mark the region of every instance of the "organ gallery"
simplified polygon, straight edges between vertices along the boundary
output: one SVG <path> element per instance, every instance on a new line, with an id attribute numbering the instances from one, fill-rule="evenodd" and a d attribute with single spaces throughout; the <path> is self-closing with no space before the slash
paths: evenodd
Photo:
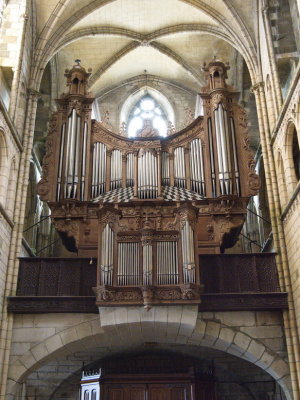
<path id="1" fill-rule="evenodd" d="M 202 254 L 217 254 L 234 245 L 241 230 L 250 196 L 257 194 L 259 185 L 248 143 L 246 111 L 237 103 L 237 92 L 226 83 L 228 65 L 214 60 L 202 68 L 207 84 L 201 91 L 204 113 L 183 130 L 161 137 L 147 120 L 134 138 L 109 131 L 101 122 L 90 119 L 94 99 L 87 89 L 89 74 L 78 62 L 71 70 L 66 70 L 68 92 L 57 100 L 58 111 L 51 118 L 43 164 L 43 176 L 37 188 L 42 200 L 47 201 L 51 209 L 51 217 L 68 250 L 75 252 L 81 257 L 97 258 L 97 285 L 94 289 L 97 305 L 121 305 L 142 304 L 148 309 L 155 304 L 181 304 L 201 302 L 201 267 L 198 256 Z"/>

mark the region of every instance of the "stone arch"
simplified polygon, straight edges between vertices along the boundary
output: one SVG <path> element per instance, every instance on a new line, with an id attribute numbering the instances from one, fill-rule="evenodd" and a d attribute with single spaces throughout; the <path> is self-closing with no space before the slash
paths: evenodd
<path id="1" fill-rule="evenodd" d="M 51 359 L 73 354 L 84 349 L 94 349 L 97 344 L 109 351 L 122 345 L 128 350 L 146 342 L 164 343 L 169 345 L 178 344 L 208 347 L 222 351 L 246 360 L 264 370 L 274 378 L 285 392 L 287 399 L 292 399 L 289 390 L 289 370 L 287 362 L 258 339 L 218 319 L 205 318 L 198 312 L 198 306 L 168 306 L 164 307 L 154 307 L 148 312 L 140 307 L 130 307 L 100 308 L 100 321 L 98 316 L 94 316 L 88 320 L 76 324 L 49 336 L 39 343 L 34 345 L 24 354 L 12 363 L 9 372 L 9 376 L 11 391 L 16 383 L 22 383 L 28 375 Z"/>
<path id="2" fill-rule="evenodd" d="M 179 25 L 175 25 L 171 27 L 159 29 L 148 34 L 144 34 L 126 29 L 107 26 L 101 27 L 95 26 L 82 29 L 68 33 L 57 45 L 54 52 L 56 53 L 65 46 L 75 41 L 85 37 L 101 35 L 108 35 L 124 37 L 141 42 L 150 42 L 172 34 L 181 33 L 194 32 L 212 35 L 225 40 L 234 47 L 235 43 L 229 36 L 225 34 L 223 30 L 215 26 L 211 26 L 206 24 L 181 24 Z"/>
<path id="3" fill-rule="evenodd" d="M 300 149 L 299 151 L 300 144 L 300 140 L 299 133 L 296 127 L 294 120 L 290 119 L 287 124 L 286 130 L 286 134 L 284 142 L 285 148 L 285 158 L 284 156 L 285 163 L 284 168 L 286 172 L 286 178 L 288 194 L 291 195 L 299 181 L 300 177 L 300 166 L 298 165 L 300 162 Z"/>

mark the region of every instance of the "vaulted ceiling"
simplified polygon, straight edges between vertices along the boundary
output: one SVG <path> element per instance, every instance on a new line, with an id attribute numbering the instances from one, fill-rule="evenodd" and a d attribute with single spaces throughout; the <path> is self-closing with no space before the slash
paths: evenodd
<path id="1" fill-rule="evenodd" d="M 72 65 L 75 59 L 81 59 L 82 65 L 93 70 L 90 85 L 91 89 L 96 96 L 127 80 L 146 73 L 166 81 L 172 81 L 196 93 L 204 83 L 201 68 L 204 62 L 208 62 L 214 57 L 230 63 L 232 67 L 229 74 L 229 82 L 237 85 L 237 63 L 238 51 L 242 53 L 251 70 L 253 60 L 255 37 L 255 1 L 231 0 L 106 0 L 37 0 L 36 5 L 36 15 L 38 36 L 37 45 L 37 66 L 55 57 L 57 76 L 59 80 L 58 93 L 65 89 L 64 70 Z"/>

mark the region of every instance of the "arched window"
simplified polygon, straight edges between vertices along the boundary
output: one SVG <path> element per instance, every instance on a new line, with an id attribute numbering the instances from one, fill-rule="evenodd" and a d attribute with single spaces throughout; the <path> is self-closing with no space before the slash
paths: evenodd
<path id="1" fill-rule="evenodd" d="M 300 179 L 300 151 L 296 128 L 294 127 L 293 131 L 292 144 L 292 154 L 294 166 L 295 173 L 297 181 L 299 181 Z"/>
<path id="2" fill-rule="evenodd" d="M 286 142 L 284 158 L 283 159 L 288 193 L 288 197 L 291 196 L 300 179 L 300 154 L 298 134 L 295 124 L 291 121 L 287 127 Z"/>
<path id="3" fill-rule="evenodd" d="M 287 190 L 285 173 L 283 161 L 282 156 L 280 152 L 278 152 L 278 163 L 277 161 L 278 169 L 278 185 L 280 193 L 280 202 L 282 210 L 283 210 L 287 202 Z"/>
<path id="4" fill-rule="evenodd" d="M 154 129 L 158 135 L 163 136 L 167 136 L 168 126 L 168 119 L 166 113 L 161 105 L 153 97 L 148 94 L 146 94 L 136 103 L 129 114 L 127 123 L 128 129 L 127 128 L 128 136 L 133 137 L 138 135 L 139 131 L 143 129 L 148 127 Z"/>

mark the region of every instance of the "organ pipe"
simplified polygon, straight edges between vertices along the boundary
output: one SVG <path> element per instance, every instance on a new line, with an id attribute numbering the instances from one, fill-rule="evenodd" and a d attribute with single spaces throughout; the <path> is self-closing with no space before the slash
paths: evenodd
<path id="1" fill-rule="evenodd" d="M 143 245 L 143 285 L 151 285 L 152 283 L 152 276 L 153 256 L 153 248 L 152 244 L 148 243 L 147 243 Z"/>
<path id="2" fill-rule="evenodd" d="M 75 109 L 71 109 L 73 110 L 68 118 L 68 127 L 66 136 L 66 140 L 65 171 L 64 178 L 65 176 L 64 198 L 76 198 L 78 182 L 79 178 L 78 174 L 79 166 L 79 154 L 80 144 L 81 122 L 81 117 L 77 114 Z"/>
<path id="3" fill-rule="evenodd" d="M 156 198 L 158 191 L 158 178 L 157 173 L 158 175 L 157 164 L 157 157 L 149 151 L 146 151 L 139 155 L 138 162 L 138 194 L 139 198 L 143 199 L 152 198 Z"/>
<path id="4" fill-rule="evenodd" d="M 126 173 L 126 186 L 128 187 L 132 187 L 134 184 L 134 160 L 133 153 L 129 153 L 127 156 Z"/>
<path id="5" fill-rule="evenodd" d="M 92 199 L 104 193 L 105 192 L 106 174 L 106 146 L 100 142 L 96 142 L 94 145 L 93 151 L 92 174 Z"/>
<path id="6" fill-rule="evenodd" d="M 228 120 L 227 111 L 223 108 L 222 104 L 219 104 L 217 109 L 214 112 L 215 123 L 216 141 L 217 145 L 218 165 L 219 179 L 220 189 L 221 195 L 227 195 L 232 194 L 232 178 L 231 155 L 231 146 L 230 141 Z"/>
<path id="7" fill-rule="evenodd" d="M 62 126 L 61 133 L 60 149 L 59 160 L 58 170 L 57 187 L 57 201 L 61 200 L 60 199 L 61 193 L 62 175 L 63 161 L 64 151 L 65 135 L 65 131 L 66 125 L 65 122 Z"/>
<path id="8" fill-rule="evenodd" d="M 139 283 L 139 242 L 123 242 L 118 244 L 118 268 L 117 281 L 119 286 L 136 285 Z"/>
<path id="9" fill-rule="evenodd" d="M 204 196 L 205 194 L 204 170 L 203 152 L 202 143 L 200 139 L 196 139 L 191 142 L 190 147 L 190 160 L 191 182 L 191 189 L 200 194 Z"/>
<path id="10" fill-rule="evenodd" d="M 178 267 L 177 244 L 177 242 L 173 241 L 163 241 L 157 243 L 157 282 L 159 285 L 178 284 L 179 280 Z"/>
<path id="11" fill-rule="evenodd" d="M 83 201 L 84 199 L 85 186 L 86 170 L 86 164 L 87 144 L 87 134 L 88 129 L 87 122 L 84 122 L 83 138 L 82 155 L 81 177 L 81 181 L 80 200 Z"/>
<path id="12" fill-rule="evenodd" d="M 234 121 L 232 117 L 230 117 L 230 125 L 232 142 L 233 148 L 234 168 L 234 172 L 236 189 L 237 195 L 240 196 L 240 181 L 238 163 L 238 159 L 237 154 L 236 143 L 235 132 Z"/>
<path id="13" fill-rule="evenodd" d="M 107 223 L 102 233 L 101 250 L 101 264 L 100 268 L 101 272 L 101 281 L 103 285 L 112 285 L 113 281 L 113 259 L 114 239 L 114 235 L 113 231 Z"/>
<path id="14" fill-rule="evenodd" d="M 121 186 L 122 178 L 122 154 L 120 150 L 113 150 L 111 156 L 111 182 L 110 186 L 111 190 L 122 187 Z"/>
<path id="15" fill-rule="evenodd" d="M 216 192 L 216 179 L 215 166 L 214 149 L 213 142 L 212 129 L 211 118 L 209 118 L 208 121 L 208 133 L 209 143 L 210 163 L 211 171 L 212 189 L 212 193 L 213 197 L 216 197 L 217 193 Z"/>
<path id="16" fill-rule="evenodd" d="M 169 153 L 165 151 L 163 151 L 162 154 L 162 185 L 165 186 L 169 186 L 170 184 L 170 176 L 169 157 Z"/>
<path id="17" fill-rule="evenodd" d="M 195 261 L 194 238 L 194 233 L 188 221 L 185 221 L 183 226 L 181 230 L 182 250 L 183 264 L 183 275 L 184 283 L 195 283 Z"/>
<path id="18" fill-rule="evenodd" d="M 179 147 L 175 149 L 174 154 L 174 166 L 175 186 L 177 186 L 181 188 L 185 188 L 186 184 L 185 177 L 186 173 L 185 172 L 185 164 L 184 149 L 183 147 Z"/>

